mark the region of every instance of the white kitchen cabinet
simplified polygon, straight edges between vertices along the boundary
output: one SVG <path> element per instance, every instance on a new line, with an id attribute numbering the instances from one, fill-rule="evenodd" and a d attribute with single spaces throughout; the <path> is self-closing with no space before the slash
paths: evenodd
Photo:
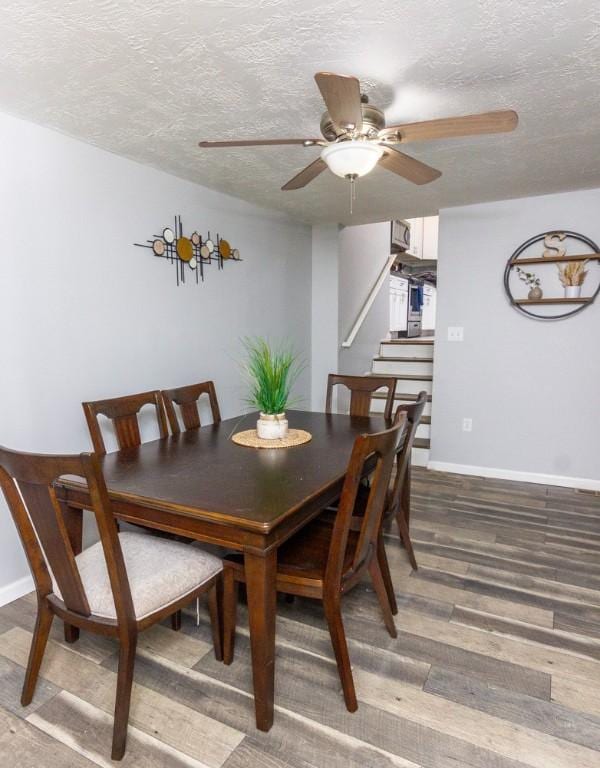
<path id="1" fill-rule="evenodd" d="M 416 218 L 407 220 L 410 225 L 410 247 L 406 256 L 411 256 L 413 260 L 437 260 L 439 216 L 430 216 L 432 217 Z"/>
<path id="2" fill-rule="evenodd" d="M 422 259 L 427 260 L 437 260 L 438 256 L 438 240 L 439 218 L 438 216 L 431 216 L 422 219 L 423 223 L 422 254 Z"/>
<path id="3" fill-rule="evenodd" d="M 402 278 L 391 276 L 390 281 L 390 332 L 407 331 L 407 313 L 408 291 L 408 281 Z"/>
<path id="4" fill-rule="evenodd" d="M 417 218 L 413 219 L 409 219 L 408 221 L 410 225 L 410 247 L 407 253 L 420 261 L 423 257 L 422 255 L 423 249 L 423 218 Z"/>
<path id="5" fill-rule="evenodd" d="M 423 331 L 430 331 L 435 329 L 436 302 L 437 294 L 437 290 L 435 286 L 425 283 L 423 289 L 423 301 L 421 327 Z"/>

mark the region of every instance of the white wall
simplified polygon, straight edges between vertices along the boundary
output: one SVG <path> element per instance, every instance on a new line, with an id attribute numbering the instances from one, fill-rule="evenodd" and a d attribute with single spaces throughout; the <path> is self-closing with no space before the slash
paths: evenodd
<path id="1" fill-rule="evenodd" d="M 311 323 L 312 345 L 311 376 L 311 409 L 317 411 L 324 411 L 325 407 L 327 375 L 331 372 L 336 372 L 339 343 L 338 330 L 338 268 L 339 254 L 338 225 L 319 225 L 312 228 L 312 306 Z"/>
<path id="2" fill-rule="evenodd" d="M 40 452 L 75 452 L 91 449 L 80 401 L 189 383 L 211 377 L 215 382 L 224 418 L 242 411 L 239 365 L 241 336 L 256 334 L 288 338 L 310 363 L 311 228 L 103 151 L 32 124 L 0 114 L 0 200 L 4 238 L 0 260 L 0 322 L 2 330 L 0 389 L 0 444 Z M 145 249 L 133 247 L 168 225 L 175 213 L 181 214 L 185 231 L 218 232 L 240 250 L 243 262 L 226 264 L 223 271 L 210 267 L 204 284 L 176 287 L 174 268 Z M 28 573 L 7 509 L 0 506 L 0 603 L 3 588 Z M 297 386 L 308 407 L 311 375 L 308 368 Z M 190 144 L 190 163 L 196 150 Z"/>
<path id="3" fill-rule="evenodd" d="M 339 311 L 338 315 L 340 344 L 346 339 L 390 255 L 390 222 L 345 227 L 339 233 Z M 351 347 L 340 349 L 338 363 L 339 373 L 362 375 L 371 370 L 372 358 L 379 353 L 379 343 L 389 332 L 389 280 L 385 280 Z"/>
<path id="4" fill-rule="evenodd" d="M 533 235 L 553 229 L 567 229 L 582 233 L 600 244 L 600 189 L 441 210 L 438 273 L 438 300 L 433 399 L 431 465 L 436 468 L 492 474 L 525 479 L 600 488 L 600 409 L 599 405 L 600 359 L 598 336 L 600 325 L 600 301 L 570 319 L 552 322 L 529 319 L 510 306 L 503 290 L 503 268 L 514 249 Z M 464 326 L 464 343 L 448 343 L 447 326 Z M 473 432 L 460 431 L 463 417 L 473 418 Z M 600 266 L 592 264 L 588 279 L 596 285 Z M 546 282 L 549 293 L 556 278 L 552 271 Z"/>

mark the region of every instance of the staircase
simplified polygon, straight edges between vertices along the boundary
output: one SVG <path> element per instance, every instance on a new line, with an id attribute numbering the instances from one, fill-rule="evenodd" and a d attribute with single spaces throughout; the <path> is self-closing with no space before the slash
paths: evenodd
<path id="1" fill-rule="evenodd" d="M 394 376 L 397 380 L 395 405 L 413 402 L 421 390 L 426 390 L 429 395 L 427 404 L 414 442 L 412 460 L 415 465 L 426 466 L 429 460 L 431 413 L 431 398 L 433 378 L 433 361 L 434 339 L 425 337 L 381 341 L 379 355 L 373 358 L 371 375 L 381 375 Z M 385 403 L 385 394 L 375 393 L 372 408 L 376 412 L 383 412 Z"/>

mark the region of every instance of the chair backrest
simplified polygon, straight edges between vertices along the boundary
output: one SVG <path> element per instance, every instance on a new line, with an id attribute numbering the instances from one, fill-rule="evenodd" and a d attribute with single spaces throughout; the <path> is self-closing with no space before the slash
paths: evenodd
<path id="1" fill-rule="evenodd" d="M 159 390 L 92 402 L 82 403 L 95 452 L 100 455 L 107 453 L 97 415 L 103 415 L 112 421 L 115 431 L 119 449 L 135 447 L 141 444 L 138 415 L 142 407 L 153 404 L 159 429 L 159 436 L 163 438 L 168 436 L 168 429 L 161 394 Z"/>
<path id="2" fill-rule="evenodd" d="M 375 551 L 394 460 L 399 442 L 403 440 L 406 427 L 406 417 L 400 417 L 393 427 L 383 432 L 358 436 L 355 441 L 347 470 L 333 530 L 325 577 L 325 589 L 339 589 L 342 578 L 348 579 L 360 568 Z M 349 545 L 349 536 L 354 519 L 353 515 L 361 480 L 370 473 L 370 483 L 364 514 L 361 518 L 359 530 L 352 534 L 352 543 Z"/>
<path id="3" fill-rule="evenodd" d="M 172 435 L 180 434 L 179 420 L 176 413 L 175 404 L 177 404 L 185 430 L 198 429 L 201 425 L 198 401 L 203 394 L 208 394 L 214 424 L 221 421 L 221 417 L 215 388 L 212 380 L 200 383 L 161 391 Z"/>
<path id="4" fill-rule="evenodd" d="M 404 441 L 397 455 L 396 473 L 388 506 L 386 510 L 386 515 L 395 514 L 401 502 L 403 491 L 405 489 L 408 472 L 410 466 L 412 449 L 417 430 L 421 420 L 428 398 L 428 393 L 424 390 L 419 393 L 415 402 L 410 404 L 401 404 L 396 410 L 394 420 L 396 424 L 404 417 L 407 423 L 406 435 Z"/>
<path id="5" fill-rule="evenodd" d="M 134 615 L 131 593 L 117 531 L 98 458 L 94 454 L 68 455 L 42 455 L 18 452 L 0 446 L 0 486 L 6 499 L 27 557 L 39 598 L 44 598 L 53 592 L 52 573 L 66 608 L 85 617 L 92 615 L 78 568 L 60 500 L 55 491 L 54 482 L 62 475 L 75 475 L 85 478 L 90 492 L 91 502 L 102 544 L 114 600 L 118 622 L 126 624 Z"/>
<path id="6" fill-rule="evenodd" d="M 329 374 L 327 384 L 326 413 L 331 413 L 332 396 L 334 386 L 343 384 L 350 392 L 350 416 L 366 416 L 370 414 L 373 394 L 380 389 L 387 389 L 384 417 L 391 421 L 396 384 L 395 377 L 377 376 L 356 376 Z"/>

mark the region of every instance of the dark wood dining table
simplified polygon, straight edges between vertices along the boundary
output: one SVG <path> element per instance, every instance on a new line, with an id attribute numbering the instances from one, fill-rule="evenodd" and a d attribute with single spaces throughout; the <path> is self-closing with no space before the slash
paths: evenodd
<path id="1" fill-rule="evenodd" d="M 306 430 L 312 434 L 311 442 L 287 449 L 259 449 L 240 446 L 232 442 L 231 434 L 254 427 L 258 414 L 250 414 L 108 454 L 102 458 L 103 471 L 115 516 L 119 519 L 244 552 L 255 703 L 256 726 L 267 731 L 273 724 L 276 603 L 275 577 L 278 547 L 339 497 L 354 440 L 360 433 L 380 431 L 386 427 L 383 416 L 359 417 L 301 411 L 288 411 L 289 426 Z M 62 478 L 57 487 L 57 494 L 63 503 L 68 532 L 76 554 L 82 546 L 82 510 L 91 507 L 86 484 L 80 479 Z"/>

